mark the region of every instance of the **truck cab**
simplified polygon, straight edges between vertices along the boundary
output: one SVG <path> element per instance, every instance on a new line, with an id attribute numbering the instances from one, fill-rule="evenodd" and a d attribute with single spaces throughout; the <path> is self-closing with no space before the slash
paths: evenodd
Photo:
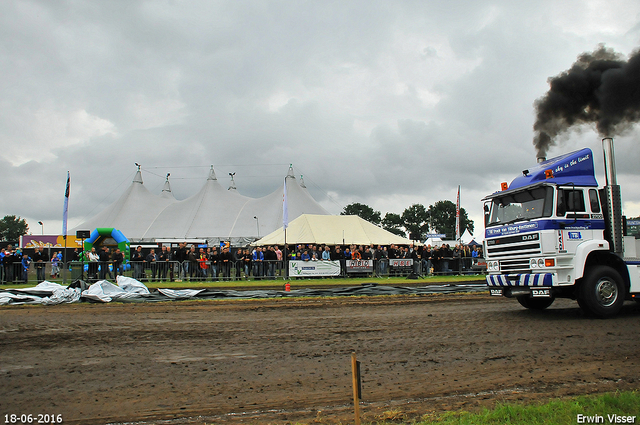
<path id="1" fill-rule="evenodd" d="M 531 168 L 526 170 L 509 184 L 503 183 L 502 190 L 484 198 L 485 224 L 484 248 L 488 274 L 486 280 L 492 295 L 514 297 L 525 307 L 531 309 L 545 309 L 558 297 L 576 299 L 582 309 L 591 315 L 606 317 L 618 314 L 625 299 L 640 299 L 640 262 L 637 255 L 640 240 L 615 234 L 623 230 L 618 190 L 608 188 L 598 189 L 594 168 L 593 153 L 590 149 L 583 149 L 548 160 L 543 160 Z M 617 238 L 621 239 L 622 249 L 617 253 L 615 249 Z"/>

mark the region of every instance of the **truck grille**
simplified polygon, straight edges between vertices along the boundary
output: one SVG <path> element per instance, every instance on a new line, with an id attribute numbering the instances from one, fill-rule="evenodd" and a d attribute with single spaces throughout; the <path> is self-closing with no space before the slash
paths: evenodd
<path id="1" fill-rule="evenodd" d="M 496 260 L 500 261 L 500 268 L 502 272 L 506 274 L 515 273 L 531 273 L 529 266 L 529 258 L 541 255 L 541 250 L 540 237 L 539 233 L 524 234 L 487 239 L 487 256 L 489 260 Z"/>

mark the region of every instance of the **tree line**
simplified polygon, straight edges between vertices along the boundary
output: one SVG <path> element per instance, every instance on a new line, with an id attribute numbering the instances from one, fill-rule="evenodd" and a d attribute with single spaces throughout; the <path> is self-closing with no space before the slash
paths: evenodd
<path id="1" fill-rule="evenodd" d="M 18 217 L 14 215 L 5 215 L 0 221 L 0 241 L 4 241 L 17 242 L 21 236 L 26 235 L 29 230 L 29 227 L 25 219 Z"/>
<path id="2" fill-rule="evenodd" d="M 354 203 L 346 205 L 340 215 L 356 215 L 371 223 L 397 235 L 415 240 L 424 240 L 428 234 L 445 234 L 447 239 L 453 240 L 456 236 L 456 206 L 452 201 L 444 200 L 435 203 L 427 208 L 421 204 L 414 204 L 407 208 L 400 214 L 386 212 L 383 218 L 380 211 L 375 210 L 366 204 Z M 460 207 L 460 235 L 467 229 L 473 234 L 474 228 L 474 222 L 469 218 L 465 209 Z"/>

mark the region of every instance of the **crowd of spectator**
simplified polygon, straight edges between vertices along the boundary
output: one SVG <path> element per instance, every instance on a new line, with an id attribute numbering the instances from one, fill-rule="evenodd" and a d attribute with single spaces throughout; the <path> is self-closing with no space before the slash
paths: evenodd
<path id="1" fill-rule="evenodd" d="M 413 259 L 413 273 L 422 275 L 460 273 L 472 263 L 464 258 L 482 257 L 481 247 L 460 245 L 425 246 L 337 245 L 289 245 L 286 249 L 276 246 L 230 248 L 213 246 L 204 247 L 180 243 L 175 246 L 162 246 L 144 251 L 141 245 L 132 249 L 129 262 L 133 278 L 146 281 L 169 280 L 213 281 L 217 280 L 258 279 L 272 279 L 278 276 L 284 276 L 285 260 L 314 261 L 340 261 L 342 275 L 346 274 L 346 265 L 348 260 L 373 260 L 375 274 L 384 275 L 389 272 L 390 260 L 399 259 Z M 45 280 L 45 267 L 50 263 L 50 275 L 52 279 L 58 278 L 63 260 L 62 252 L 53 251 L 50 255 L 41 248 L 35 248 L 33 255 L 29 256 L 20 249 L 9 245 L 0 251 L 0 282 L 27 282 L 29 270 L 33 262 L 38 283 Z M 84 252 L 75 249 L 67 260 L 74 262 L 82 261 L 87 264 L 87 280 L 92 281 L 114 278 L 124 272 L 124 255 L 120 249 L 104 246 Z"/>
<path id="2" fill-rule="evenodd" d="M 421 274 L 446 273 L 458 273 L 467 267 L 463 259 L 481 256 L 481 246 L 473 247 L 458 245 L 452 248 L 446 244 L 439 247 L 424 246 L 336 245 L 290 245 L 285 249 L 276 245 L 231 249 L 227 247 L 199 247 L 182 243 L 173 248 L 161 247 L 159 254 L 153 249 L 145 256 L 140 247 L 135 248 L 131 261 L 134 278 L 145 280 L 190 280 L 194 281 L 244 279 L 268 279 L 284 275 L 285 260 L 314 261 L 340 261 L 342 274 L 345 274 L 347 260 L 374 260 L 376 274 L 381 275 L 386 274 L 389 268 L 389 260 L 398 259 L 413 259 L 415 271 Z"/>

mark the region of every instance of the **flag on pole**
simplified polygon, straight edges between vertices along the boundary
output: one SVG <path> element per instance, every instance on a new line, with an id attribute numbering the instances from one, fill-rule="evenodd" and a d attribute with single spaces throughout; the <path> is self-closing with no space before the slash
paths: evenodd
<path id="1" fill-rule="evenodd" d="M 460 186 L 459 184 L 458 189 L 457 195 L 456 212 L 456 241 L 460 242 Z"/>
<path id="2" fill-rule="evenodd" d="M 287 190 L 287 178 L 286 176 L 284 180 L 283 201 L 283 227 L 285 230 L 288 226 L 289 222 L 288 211 Z"/>
<path id="3" fill-rule="evenodd" d="M 68 170 L 66 186 L 64 203 L 63 216 L 63 222 L 62 235 L 66 240 L 67 230 L 68 207 L 69 194 L 70 190 L 70 175 Z"/>

